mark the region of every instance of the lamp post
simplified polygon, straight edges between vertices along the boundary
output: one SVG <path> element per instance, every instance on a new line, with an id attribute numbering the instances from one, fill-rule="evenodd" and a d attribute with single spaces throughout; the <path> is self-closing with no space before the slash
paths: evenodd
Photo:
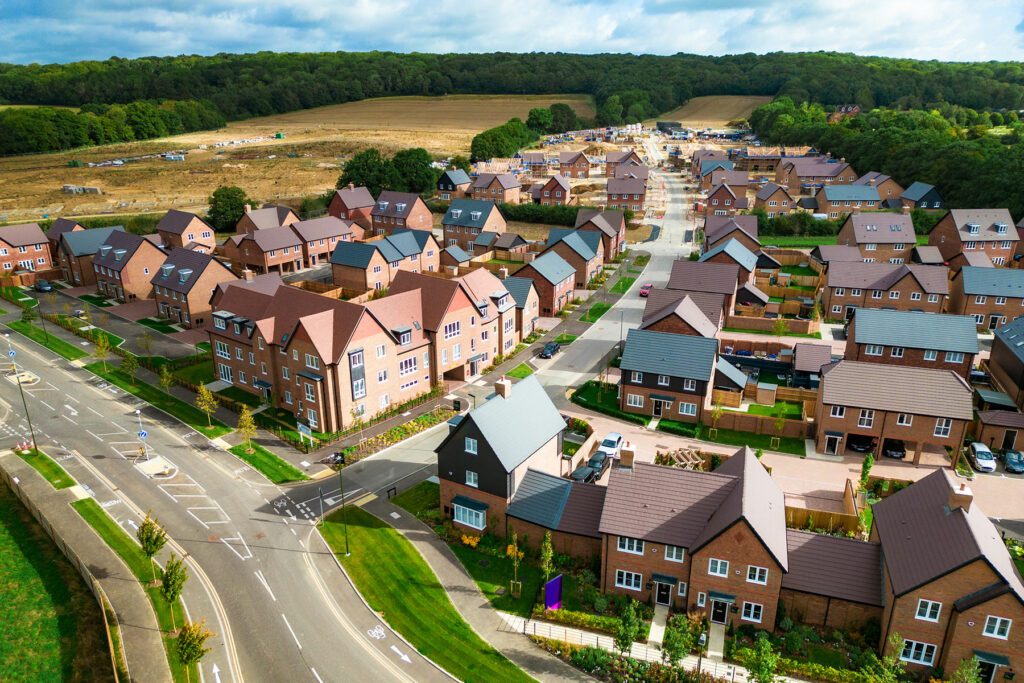
<path id="1" fill-rule="evenodd" d="M 141 419 L 141 409 L 136 409 L 135 413 L 138 419 L 139 429 L 138 434 L 141 444 L 142 455 L 144 455 L 147 461 L 149 460 L 147 444 L 143 436 L 145 433 Z"/>
<path id="2" fill-rule="evenodd" d="M 9 348 L 9 356 L 16 379 L 25 412 L 26 418 L 30 431 L 32 449 L 36 450 L 36 443 L 34 435 L 34 429 L 31 420 L 20 376 L 16 364 L 14 360 L 15 354 L 9 333 L 5 333 Z"/>
<path id="3" fill-rule="evenodd" d="M 347 520 L 343 474 L 345 463 L 345 454 L 342 452 L 336 452 L 336 457 L 341 466 L 339 469 L 339 484 L 341 497 L 342 513 L 342 517 L 345 540 L 345 553 L 346 557 L 350 556 L 349 535 L 348 536 Z"/>

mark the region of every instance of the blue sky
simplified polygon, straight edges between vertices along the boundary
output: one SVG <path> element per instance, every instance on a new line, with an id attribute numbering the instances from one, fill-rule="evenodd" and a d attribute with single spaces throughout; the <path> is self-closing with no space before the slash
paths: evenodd
<path id="1" fill-rule="evenodd" d="M 373 50 L 439 52 L 540 51 L 728 54 L 750 52 L 831 50 L 889 56 L 963 61 L 982 60 L 1024 60 L 1024 5 L 1017 0 L 896 0 L 861 3 L 838 0 L 532 0 L 475 2 L 466 0 L 144 0 L 4 0 L 0 32 L 0 62 L 41 63 L 154 55 L 211 54 L 219 52 Z"/>

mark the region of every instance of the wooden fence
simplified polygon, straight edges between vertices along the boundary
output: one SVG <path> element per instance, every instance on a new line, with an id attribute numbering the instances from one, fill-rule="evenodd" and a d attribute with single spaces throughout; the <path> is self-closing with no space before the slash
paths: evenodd
<path id="1" fill-rule="evenodd" d="M 799 438 L 807 438 L 807 424 L 802 420 L 784 419 L 781 433 L 776 428 L 776 418 L 768 416 L 756 415 L 744 412 L 723 411 L 722 415 L 717 424 L 717 428 L 776 436 Z"/>
<path id="2" fill-rule="evenodd" d="M 772 247 L 763 248 L 764 253 L 770 256 L 784 266 L 798 266 L 803 265 L 811 268 L 820 274 L 824 269 L 824 265 L 816 262 L 810 258 L 809 254 L 796 249 Z M 768 235 L 764 238 L 768 239 Z"/>
<path id="3" fill-rule="evenodd" d="M 45 270 L 26 272 L 9 275 L 0 276 L 0 286 L 7 287 L 31 286 L 35 284 L 38 279 L 54 280 L 63 279 L 63 272 L 58 268 L 52 268 Z"/>
<path id="4" fill-rule="evenodd" d="M 712 394 L 712 403 L 715 405 L 720 405 L 725 408 L 739 408 L 742 402 L 743 396 L 743 392 L 713 389 Z"/>
<path id="5" fill-rule="evenodd" d="M 720 337 L 720 349 L 731 348 L 732 352 L 722 352 L 735 354 L 738 351 L 748 351 L 754 354 L 771 355 L 773 354 L 778 355 L 784 350 L 793 350 L 793 345 L 781 342 L 766 340 L 764 341 L 756 340 L 733 339 L 726 337 Z"/>
<path id="6" fill-rule="evenodd" d="M 728 315 L 726 321 L 726 327 L 738 330 L 748 330 L 766 332 L 773 332 L 778 321 L 782 320 L 786 325 L 787 334 L 813 334 L 819 331 L 820 325 L 818 321 L 812 320 L 802 320 L 783 318 L 767 318 L 742 315 Z"/>
<path id="7" fill-rule="evenodd" d="M 807 389 L 803 388 L 778 386 L 776 390 L 776 400 L 781 401 L 799 403 L 807 401 L 816 402 L 818 393 L 816 389 Z M 744 397 L 748 400 L 755 400 L 757 392 L 757 386 L 753 383 L 748 383 L 744 389 Z"/>
<path id="8" fill-rule="evenodd" d="M 767 279 L 759 278 L 755 282 L 755 286 L 770 297 L 776 297 L 786 299 L 800 299 L 805 298 L 814 299 L 817 295 L 817 288 L 813 291 L 803 290 L 798 288 L 779 285 L 770 283 Z"/>
<path id="9" fill-rule="evenodd" d="M 828 531 L 841 531 L 854 534 L 858 533 L 860 526 L 860 520 L 858 516 L 834 511 L 818 510 L 801 507 L 793 507 L 786 505 L 786 527 L 797 529 L 822 529 Z"/>

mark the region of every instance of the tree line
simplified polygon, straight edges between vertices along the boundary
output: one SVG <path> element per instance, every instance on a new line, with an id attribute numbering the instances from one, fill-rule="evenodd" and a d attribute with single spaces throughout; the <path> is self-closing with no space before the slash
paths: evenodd
<path id="1" fill-rule="evenodd" d="M 79 111 L 48 106 L 0 109 L 0 155 L 21 154 L 56 151 L 88 146 L 156 138 L 199 130 L 219 128 L 226 124 L 225 118 L 211 102 L 193 100 L 165 101 L 160 102 L 138 101 L 122 104 L 86 104 Z"/>

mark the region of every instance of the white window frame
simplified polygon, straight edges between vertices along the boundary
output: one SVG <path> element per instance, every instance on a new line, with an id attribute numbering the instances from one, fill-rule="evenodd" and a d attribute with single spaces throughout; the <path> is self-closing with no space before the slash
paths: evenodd
<path id="1" fill-rule="evenodd" d="M 697 416 L 697 403 L 681 402 L 678 405 L 678 412 L 680 415 L 691 416 Z"/>
<path id="2" fill-rule="evenodd" d="M 941 417 L 936 419 L 935 427 L 933 433 L 934 436 L 942 438 L 948 438 L 951 432 L 952 422 L 952 418 L 943 418 Z"/>
<path id="3" fill-rule="evenodd" d="M 477 488 L 479 487 L 479 480 L 478 473 L 474 471 L 466 470 L 465 484 L 470 487 Z"/>
<path id="4" fill-rule="evenodd" d="M 891 347 L 890 354 L 892 358 L 902 358 L 904 355 L 904 347 Z"/>
<path id="5" fill-rule="evenodd" d="M 923 358 L 926 361 L 936 361 L 938 356 L 938 352 L 933 349 L 929 349 L 924 351 Z"/>
<path id="6" fill-rule="evenodd" d="M 767 568 L 754 565 L 748 565 L 746 582 L 762 585 L 767 585 L 768 577 L 768 570 Z"/>
<path id="7" fill-rule="evenodd" d="M 616 570 L 615 581 L 615 587 L 628 590 L 637 591 L 642 590 L 643 582 L 643 576 L 639 573 L 620 569 Z"/>
<path id="8" fill-rule="evenodd" d="M 937 623 L 941 616 L 942 603 L 921 598 L 918 602 L 915 615 L 915 619 L 928 622 Z"/>
<path id="9" fill-rule="evenodd" d="M 906 413 L 899 413 L 897 419 L 897 425 L 899 426 L 908 427 L 912 425 L 913 415 Z"/>
<path id="10" fill-rule="evenodd" d="M 681 546 L 665 545 L 664 556 L 667 561 L 681 563 L 685 562 L 685 548 Z"/>
<path id="11" fill-rule="evenodd" d="M 965 357 L 963 352 L 956 352 L 948 351 L 945 355 L 944 361 L 948 363 L 962 363 Z"/>
<path id="12" fill-rule="evenodd" d="M 454 521 L 474 529 L 483 530 L 486 525 L 486 514 L 482 511 L 478 511 L 454 503 L 452 516 Z"/>
<path id="13" fill-rule="evenodd" d="M 474 455 L 478 455 L 478 443 L 477 439 L 470 437 L 465 437 L 464 444 L 464 448 L 465 452 Z"/>
<path id="14" fill-rule="evenodd" d="M 744 601 L 742 609 L 741 616 L 741 620 L 756 623 L 761 623 L 763 616 L 763 605 L 759 603 L 748 602 Z"/>
<path id="15" fill-rule="evenodd" d="M 881 345 L 873 344 L 867 344 L 865 350 L 865 355 L 872 356 L 882 356 L 885 348 Z"/>
<path id="16" fill-rule="evenodd" d="M 1007 640 L 1012 626 L 1012 619 L 992 615 L 988 615 L 983 630 L 983 635 L 987 637 L 1003 640 Z M 1000 627 L 1005 623 L 1005 631 L 1001 636 L 999 633 Z"/>
<path id="17" fill-rule="evenodd" d="M 686 391 L 696 391 L 697 383 L 695 379 L 684 379 L 684 383 L 683 390 Z"/>
<path id="18" fill-rule="evenodd" d="M 644 541 L 641 539 L 623 536 L 617 536 L 617 546 L 619 551 L 622 552 L 637 555 L 644 555 Z"/>
<path id="19" fill-rule="evenodd" d="M 658 379 L 657 382 L 658 386 L 669 386 L 670 382 L 669 376 L 665 375 L 658 375 Z"/>
<path id="20" fill-rule="evenodd" d="M 919 641 L 905 640 L 903 649 L 900 654 L 899 659 L 902 661 L 929 666 L 933 664 L 936 652 L 936 645 L 925 643 Z"/>
<path id="21" fill-rule="evenodd" d="M 873 425 L 874 413 L 874 409 L 861 409 L 858 419 L 858 427 L 863 428 L 871 428 Z"/>
<path id="22" fill-rule="evenodd" d="M 729 567 L 729 561 L 715 558 L 709 558 L 708 567 L 708 575 L 726 578 L 728 577 Z"/>
<path id="23" fill-rule="evenodd" d="M 627 394 L 627 407 L 642 408 L 644 404 L 644 399 L 643 395 L 633 394 Z"/>
<path id="24" fill-rule="evenodd" d="M 631 376 L 631 382 L 643 382 L 643 373 L 636 371 L 632 371 Z"/>
<path id="25" fill-rule="evenodd" d="M 704 607 L 706 604 L 706 593 L 699 591 L 697 599 L 697 607 Z"/>
<path id="26" fill-rule="evenodd" d="M 845 418 L 845 406 L 839 405 L 831 405 L 830 416 L 834 418 Z"/>

